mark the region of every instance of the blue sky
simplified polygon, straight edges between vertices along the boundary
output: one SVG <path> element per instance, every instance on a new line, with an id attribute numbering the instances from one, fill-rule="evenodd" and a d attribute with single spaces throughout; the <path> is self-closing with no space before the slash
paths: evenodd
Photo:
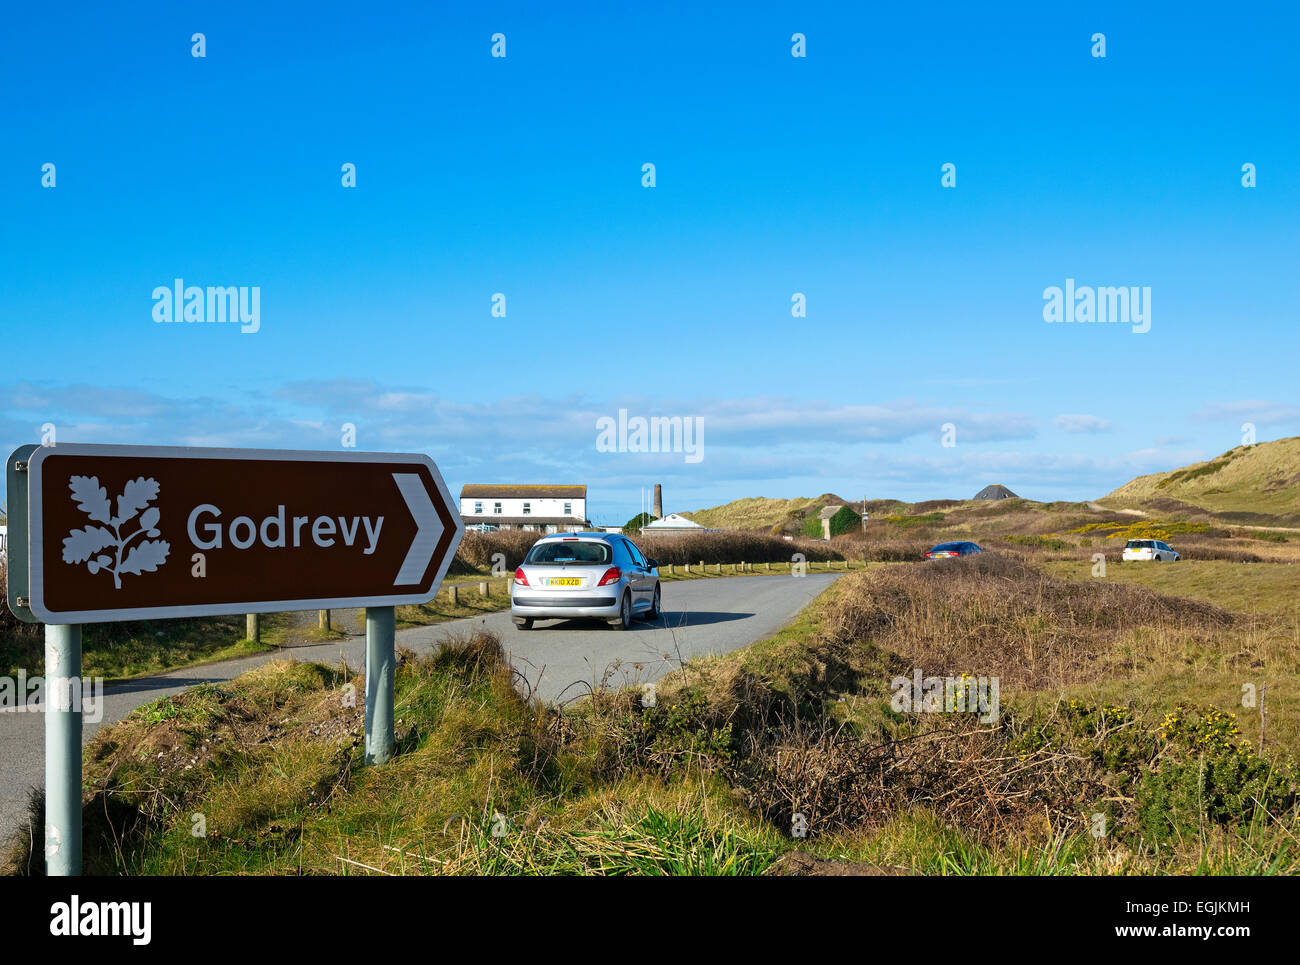
<path id="1" fill-rule="evenodd" d="M 0 41 L 0 91 L 6 120 L 0 157 L 0 314 L 7 364 L 0 380 L 0 445 L 35 442 L 48 421 L 65 441 L 337 449 L 344 421 L 356 424 L 359 449 L 428 451 L 456 491 L 465 482 L 586 482 L 594 520 L 621 521 L 639 509 L 641 488 L 664 482 L 668 510 L 689 510 L 743 496 L 963 497 L 996 480 L 1033 499 L 1096 498 L 1139 473 L 1163 470 L 1237 446 L 1249 420 L 1262 440 L 1300 433 L 1296 388 L 1300 173 L 1295 8 L 1101 4 L 871 8 L 860 5 L 473 5 L 394 5 L 172 4 L 14 9 Z M 260 328 L 154 323 L 152 291 L 181 277 L 187 284 L 260 287 Z M 1069 278 L 1081 285 L 1150 287 L 1152 327 L 1044 323 L 1043 290 Z M 595 420 L 618 412 L 702 419 L 705 457 L 597 451 Z M 940 187 L 941 164 L 956 164 L 957 186 Z M 357 187 L 340 186 L 342 164 L 356 164 Z M 192 33 L 205 33 L 206 58 L 191 57 Z M 806 35 L 807 57 L 790 56 L 793 33 Z M 1106 34 L 1106 58 L 1091 57 L 1093 33 Z M 807 317 L 791 317 L 793 293 L 806 295 Z M 1242 164 L 1256 165 L 1257 187 L 1242 187 Z M 496 32 L 506 34 L 506 58 L 490 56 Z M 56 164 L 56 187 L 41 187 L 44 163 Z M 495 292 L 506 295 L 506 318 L 490 315 Z M 644 163 L 656 164 L 656 187 L 641 186 Z M 940 445 L 946 422 L 956 425 L 956 446 Z"/>

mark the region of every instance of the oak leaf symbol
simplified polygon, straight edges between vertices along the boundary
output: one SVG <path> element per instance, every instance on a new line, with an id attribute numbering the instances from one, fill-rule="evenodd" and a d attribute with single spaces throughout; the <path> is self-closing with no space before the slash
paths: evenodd
<path id="1" fill-rule="evenodd" d="M 160 487 L 156 480 L 142 476 L 127 482 L 117 500 L 117 515 L 111 515 L 111 504 L 106 490 L 95 476 L 72 476 L 69 482 L 73 500 L 92 522 L 104 524 L 75 529 L 63 540 L 62 560 L 66 563 L 76 565 L 85 563 L 91 575 L 103 571 L 113 574 L 115 588 L 121 588 L 121 575 L 156 571 L 166 560 L 170 549 L 169 542 L 150 538 L 133 544 L 139 536 L 158 537 L 160 510 L 147 504 L 157 498 Z M 138 516 L 137 529 L 124 535 L 121 527 Z M 99 552 L 112 548 L 112 554 Z"/>

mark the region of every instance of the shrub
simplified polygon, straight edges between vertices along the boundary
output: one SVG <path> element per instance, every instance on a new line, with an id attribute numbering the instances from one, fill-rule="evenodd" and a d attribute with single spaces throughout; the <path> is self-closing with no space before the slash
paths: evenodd
<path id="1" fill-rule="evenodd" d="M 630 536 L 635 536 L 639 535 L 641 528 L 647 525 L 655 519 L 652 513 L 646 512 L 641 512 L 627 521 L 622 528 L 622 534 Z"/>
<path id="2" fill-rule="evenodd" d="M 914 562 L 924 558 L 924 553 L 932 547 L 929 541 L 912 540 L 881 539 L 873 535 L 864 535 L 861 531 L 855 530 L 834 539 L 834 546 L 846 558 L 868 562 Z"/>
<path id="3" fill-rule="evenodd" d="M 1136 796 L 1138 823 L 1149 838 L 1161 841 L 1196 835 L 1204 823 L 1226 824 L 1238 821 L 1248 822 L 1258 808 L 1277 814 L 1296 806 L 1295 770 L 1289 762 L 1271 762 L 1256 756 L 1251 745 L 1241 740 L 1234 715 L 1215 710 L 1199 711 L 1179 706 L 1166 716 L 1160 736 L 1162 761 L 1159 769 L 1141 779 Z"/>
<path id="4" fill-rule="evenodd" d="M 790 562 L 794 553 L 802 553 L 808 561 L 844 560 L 846 556 L 820 541 L 787 540 L 763 534 L 737 531 L 718 532 L 633 535 L 633 540 L 646 556 L 658 560 L 661 564 L 716 563 L 739 563 Z M 455 571 L 468 572 L 491 567 L 496 552 L 505 555 L 504 565 L 511 569 L 519 565 L 533 544 L 545 534 L 515 530 L 504 530 L 494 533 L 466 533 L 457 554 Z"/>
<path id="5" fill-rule="evenodd" d="M 40 639 L 43 633 L 41 625 L 23 622 L 16 618 L 5 603 L 0 600 L 0 666 L 7 667 L 30 665 L 32 660 L 39 660 L 41 651 Z M 7 592 L 7 573 L 5 560 L 0 559 L 0 591 Z"/>
<path id="6" fill-rule="evenodd" d="M 519 530 L 503 530 L 489 533 L 470 532 L 465 534 L 457 552 L 453 571 L 465 572 L 489 568 L 493 563 L 493 556 L 499 552 L 505 556 L 504 566 L 511 569 L 519 566 L 530 548 L 543 534 Z"/>
<path id="7" fill-rule="evenodd" d="M 1071 544 L 1053 535 L 1009 535 L 1002 537 L 1003 542 L 1011 544 L 1057 551 L 1071 548 Z"/>
<path id="8" fill-rule="evenodd" d="M 886 517 L 886 521 L 891 525 L 903 528 L 916 528 L 942 522 L 946 518 L 942 512 L 931 512 L 917 515 L 894 515 Z"/>
<path id="9" fill-rule="evenodd" d="M 845 556 L 825 542 L 806 540 L 789 540 L 764 534 L 736 531 L 647 535 L 633 539 L 644 553 L 662 564 L 713 563 L 789 563 L 794 553 L 800 553 L 809 561 L 843 560 Z"/>

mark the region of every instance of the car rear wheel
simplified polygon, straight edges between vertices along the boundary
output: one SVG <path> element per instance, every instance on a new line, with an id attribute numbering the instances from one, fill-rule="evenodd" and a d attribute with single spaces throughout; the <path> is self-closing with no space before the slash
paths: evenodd
<path id="1" fill-rule="evenodd" d="M 627 630 L 631 627 L 632 620 L 631 597 L 629 592 L 625 591 L 622 597 L 620 604 L 619 616 L 610 622 L 611 627 L 618 630 Z"/>
<path id="2" fill-rule="evenodd" d="M 522 630 L 530 630 L 533 628 L 534 622 L 533 618 L 529 617 L 516 617 L 514 620 L 515 626 Z"/>

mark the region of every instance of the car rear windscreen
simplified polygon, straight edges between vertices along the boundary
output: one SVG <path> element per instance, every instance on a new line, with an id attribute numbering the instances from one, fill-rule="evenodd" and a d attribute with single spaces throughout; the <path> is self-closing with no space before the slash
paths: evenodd
<path id="1" fill-rule="evenodd" d="M 1133 549 L 1151 549 L 1155 548 L 1154 542 L 1149 540 L 1131 540 L 1126 543 L 1126 548 Z"/>
<path id="2" fill-rule="evenodd" d="M 602 541 L 584 541 L 554 541 L 535 544 L 529 552 L 525 560 L 525 565 L 558 565 L 574 563 L 595 565 L 609 563 L 612 559 L 609 545 Z"/>

